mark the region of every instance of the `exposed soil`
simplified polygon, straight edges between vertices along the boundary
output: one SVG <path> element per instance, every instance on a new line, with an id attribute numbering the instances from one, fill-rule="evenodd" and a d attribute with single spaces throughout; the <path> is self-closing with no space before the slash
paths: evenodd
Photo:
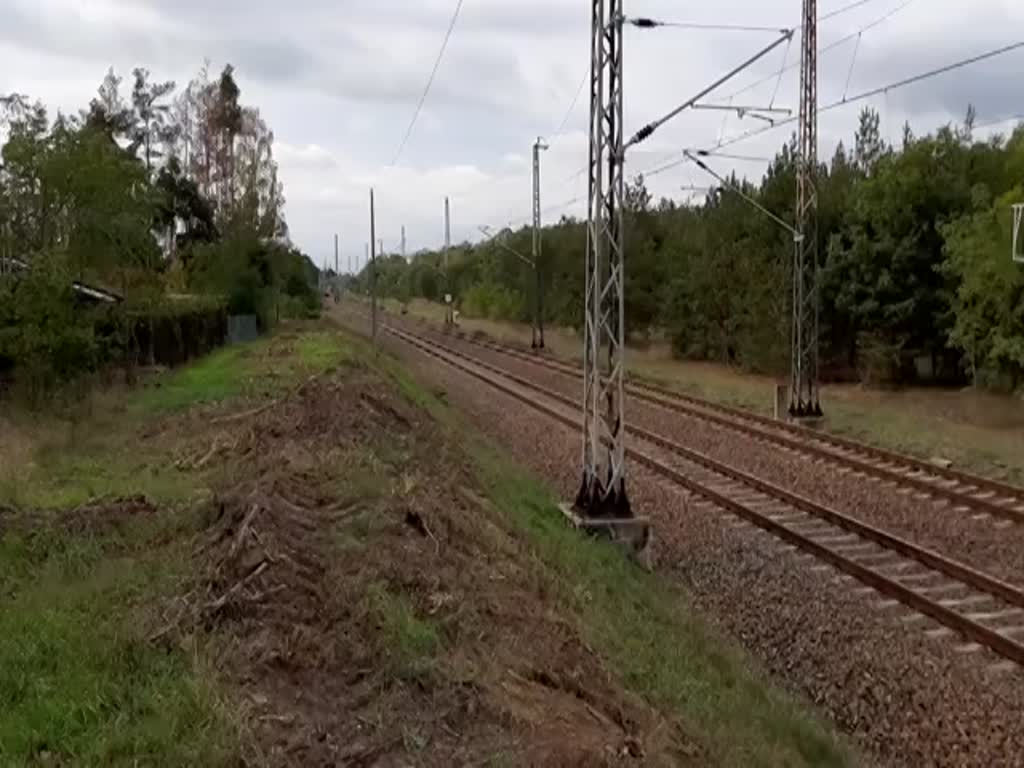
<path id="1" fill-rule="evenodd" d="M 671 722 L 626 690 L 582 638 L 573 616 L 564 614 L 553 578 L 508 531 L 500 515 L 476 490 L 463 452 L 429 417 L 402 400 L 374 374 L 359 370 L 309 381 L 271 407 L 190 423 L 195 431 L 177 464 L 184 473 L 216 467 L 233 480 L 210 502 L 195 550 L 195 578 L 182 596 L 164 605 L 152 642 L 174 644 L 191 635 L 210 639 L 218 670 L 235 698 L 244 739 L 243 759 L 247 764 L 379 766 L 406 765 L 704 765 L 678 723 Z"/>

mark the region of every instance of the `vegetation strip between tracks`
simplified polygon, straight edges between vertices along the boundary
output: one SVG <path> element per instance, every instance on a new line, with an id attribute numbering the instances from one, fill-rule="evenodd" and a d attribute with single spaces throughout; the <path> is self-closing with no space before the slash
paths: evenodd
<path id="1" fill-rule="evenodd" d="M 676 470 L 634 448 L 626 447 L 627 455 L 640 464 L 755 525 L 829 563 L 845 573 L 1011 660 L 1024 665 L 1024 647 L 998 632 L 953 611 L 909 588 L 843 555 L 712 489 L 698 483 Z M 802 510 L 882 545 L 975 588 L 990 593 L 1016 605 L 1024 605 L 1024 594 L 1013 587 L 961 564 L 875 529 L 781 489 L 774 489 L 782 493 L 778 498 L 794 505 L 784 495 L 799 500 Z M 499 369 L 404 331 L 382 324 L 384 330 L 428 354 L 480 380 L 571 428 L 580 426 L 577 421 L 480 372 L 451 359 L 460 357 L 481 368 L 494 371 L 521 386 L 538 392 L 559 402 L 567 403 L 568 399 Z M 655 435 L 632 430 L 639 437 L 686 456 L 693 452 Z M 703 457 L 715 471 L 720 471 L 713 460 Z M 722 473 L 729 477 L 735 472 L 744 477 L 750 477 L 731 469 Z M 755 478 L 756 485 L 774 487 Z M 883 544 L 890 539 L 894 544 Z M 870 532 L 880 537 L 876 540 Z"/>
<path id="2" fill-rule="evenodd" d="M 1018 524 L 1024 524 L 1024 513 L 972 495 L 970 491 L 953 489 L 874 464 L 860 457 L 845 456 L 833 450 L 772 432 L 762 427 L 783 431 L 850 451 L 861 453 L 877 460 L 903 465 L 911 470 L 929 474 L 941 481 L 951 481 L 982 491 L 989 491 L 1024 503 L 1024 489 L 979 476 L 943 468 L 915 458 L 801 426 L 783 423 L 758 414 L 742 412 L 729 407 L 648 384 L 628 384 L 626 390 L 628 394 L 646 402 L 732 429 L 806 454 L 810 454 L 835 463 L 945 499 L 957 505 L 963 505 Z M 467 342 L 580 379 L 582 370 L 571 364 L 532 356 L 501 345 L 465 338 Z M 744 424 L 741 420 L 751 421 L 763 426 Z"/>

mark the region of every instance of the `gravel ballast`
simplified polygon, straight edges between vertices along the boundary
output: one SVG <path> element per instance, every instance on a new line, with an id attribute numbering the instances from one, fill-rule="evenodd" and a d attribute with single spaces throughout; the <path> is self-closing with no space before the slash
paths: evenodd
<path id="1" fill-rule="evenodd" d="M 817 705 L 882 764 L 908 766 L 1024 766 L 1024 677 L 1016 667 L 1000 663 L 985 651 L 966 652 L 960 638 L 925 634 L 933 625 L 863 589 L 861 585 L 745 524 L 741 524 L 642 468 L 630 468 L 630 494 L 637 512 L 650 516 L 655 526 L 654 562 L 660 574 L 684 582 L 699 606 L 755 655 L 773 675 Z M 580 435 L 513 399 L 387 335 L 383 343 L 406 361 L 416 377 L 444 391 L 448 401 L 525 465 L 544 477 L 566 498 L 572 498 L 579 484 Z M 803 472 L 815 474 L 821 467 L 805 463 Z M 634 406 L 629 415 L 640 421 Z"/>
<path id="2" fill-rule="evenodd" d="M 993 518 L 974 519 L 972 512 L 957 510 L 948 502 L 895 488 L 880 481 L 855 474 L 835 464 L 810 458 L 797 452 L 691 416 L 631 398 L 625 403 L 629 423 L 673 440 L 731 466 L 964 563 L 1010 583 L 1020 583 L 1024 572 L 1024 526 Z M 578 379 L 460 339 L 428 333 L 433 339 L 574 399 L 581 393 Z M 417 327 L 416 332 L 423 334 L 426 329 Z"/>

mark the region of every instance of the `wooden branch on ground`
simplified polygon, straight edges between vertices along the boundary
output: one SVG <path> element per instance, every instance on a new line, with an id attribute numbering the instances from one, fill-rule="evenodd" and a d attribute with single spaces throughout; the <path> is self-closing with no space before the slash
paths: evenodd
<path id="1" fill-rule="evenodd" d="M 265 571 L 269 566 L 268 561 L 264 561 L 248 575 L 239 581 L 220 597 L 204 606 L 204 610 L 208 612 L 216 612 L 222 609 L 230 598 L 239 591 L 247 584 L 255 579 Z"/>

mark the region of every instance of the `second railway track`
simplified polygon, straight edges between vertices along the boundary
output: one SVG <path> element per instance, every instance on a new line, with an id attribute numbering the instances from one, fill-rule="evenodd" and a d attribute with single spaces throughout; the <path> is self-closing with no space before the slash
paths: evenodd
<path id="1" fill-rule="evenodd" d="M 1024 524 L 1024 489 L 1010 484 L 944 467 L 916 458 L 802 426 L 784 423 L 768 417 L 718 404 L 653 385 L 629 383 L 626 388 L 628 395 L 644 402 L 714 424 L 828 463 L 944 501 L 957 508 L 1008 523 Z M 535 355 L 502 345 L 463 336 L 459 340 L 559 373 L 581 379 L 580 368 L 569 363 Z"/>
<path id="2" fill-rule="evenodd" d="M 910 608 L 915 616 L 928 617 L 942 626 L 931 633 L 955 633 L 969 640 L 965 652 L 984 647 L 1024 667 L 1024 591 L 1013 585 L 745 473 L 646 430 L 631 429 L 632 440 L 626 451 L 632 460 L 726 512 L 773 535 L 850 576 L 879 593 Z M 402 341 L 520 401 L 571 428 L 579 428 L 578 404 L 569 398 L 436 341 L 385 324 L 384 330 Z"/>

